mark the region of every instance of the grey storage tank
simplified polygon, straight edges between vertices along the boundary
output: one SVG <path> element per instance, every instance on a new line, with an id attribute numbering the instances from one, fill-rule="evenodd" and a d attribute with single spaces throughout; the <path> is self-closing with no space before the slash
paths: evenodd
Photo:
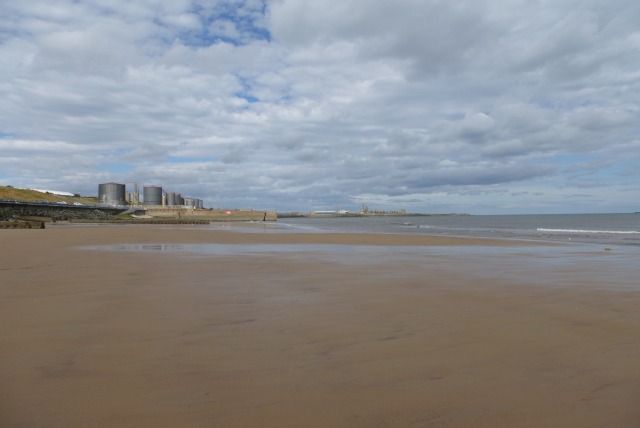
<path id="1" fill-rule="evenodd" d="M 197 208 L 202 208 L 202 200 L 197 198 L 187 197 L 186 198 L 185 196 L 183 205 L 190 207 Z"/>
<path id="2" fill-rule="evenodd" d="M 110 182 L 112 183 L 107 183 L 99 184 L 98 194 L 99 202 L 103 204 L 116 205 L 126 205 L 126 199 L 125 184 Z"/>
<path id="3" fill-rule="evenodd" d="M 163 196 L 162 187 L 158 186 L 145 186 L 143 189 L 143 201 L 144 205 L 148 205 L 161 206 L 162 204 Z"/>
<path id="4" fill-rule="evenodd" d="M 167 206 L 173 206 L 177 205 L 175 201 L 176 192 L 168 192 L 166 196 L 166 202 Z"/>
<path id="5" fill-rule="evenodd" d="M 166 195 L 167 206 L 179 206 L 183 205 L 183 200 L 180 194 L 181 193 L 173 192 L 168 192 Z"/>

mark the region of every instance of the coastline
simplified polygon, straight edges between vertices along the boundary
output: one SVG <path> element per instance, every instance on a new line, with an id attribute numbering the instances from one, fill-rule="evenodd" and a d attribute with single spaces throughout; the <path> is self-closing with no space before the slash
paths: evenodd
<path id="1" fill-rule="evenodd" d="M 1 230 L 0 284 L 0 421 L 10 426 L 147 426 L 347 426 L 583 426 L 637 426 L 640 416 L 634 399 L 640 382 L 637 372 L 639 320 L 637 290 L 614 285 L 624 282 L 606 269 L 613 254 L 575 254 L 561 245 L 503 240 L 353 233 L 264 233 L 258 225 L 250 232 L 185 226 L 57 225 L 44 230 Z M 217 253 L 168 251 L 95 251 L 83 247 L 147 243 L 221 245 Z M 226 247 L 267 245 L 264 252 L 232 252 Z M 334 246 L 347 247 L 334 258 L 327 255 Z M 403 247 L 425 248 L 407 258 Z M 295 246 L 295 251 L 277 252 L 281 245 Z M 377 248 L 376 253 L 356 253 L 359 248 Z M 594 275 L 596 261 L 605 281 Z M 355 257 L 372 258 L 364 265 Z"/>

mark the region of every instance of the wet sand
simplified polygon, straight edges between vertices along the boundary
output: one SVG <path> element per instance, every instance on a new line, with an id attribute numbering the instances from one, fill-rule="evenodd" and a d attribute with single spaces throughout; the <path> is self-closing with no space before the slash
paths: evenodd
<path id="1" fill-rule="evenodd" d="M 620 277 L 607 273 L 606 254 L 581 255 L 572 263 L 547 263 L 541 272 L 535 266 L 551 248 L 524 243 L 390 235 L 241 233 L 196 227 L 128 226 L 52 226 L 44 230 L 0 230 L 0 427 L 381 427 L 640 427 L 640 367 L 640 297 L 637 289 L 615 286 Z M 125 244 L 323 244 L 328 249 L 279 252 L 192 253 L 177 251 L 96 251 L 80 247 Z M 366 247 L 424 246 L 425 251 L 406 255 L 389 248 L 367 254 Z M 332 245 L 357 245 L 352 258 L 347 250 L 332 256 Z M 456 248 L 475 250 L 456 256 Z"/>

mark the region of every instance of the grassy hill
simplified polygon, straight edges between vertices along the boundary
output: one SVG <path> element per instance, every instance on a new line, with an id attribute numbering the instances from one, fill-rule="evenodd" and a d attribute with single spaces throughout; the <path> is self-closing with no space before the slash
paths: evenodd
<path id="1" fill-rule="evenodd" d="M 96 197 L 73 197 L 56 195 L 49 193 L 45 193 L 33 190 L 19 189 L 8 186 L 0 186 L 0 199 L 4 199 L 26 201 L 38 201 L 61 202 L 66 202 L 70 204 L 77 202 L 84 204 L 95 204 L 98 202 Z"/>

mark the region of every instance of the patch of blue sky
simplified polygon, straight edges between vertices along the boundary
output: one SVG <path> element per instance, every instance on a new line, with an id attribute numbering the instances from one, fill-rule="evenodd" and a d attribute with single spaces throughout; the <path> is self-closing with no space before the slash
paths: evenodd
<path id="1" fill-rule="evenodd" d="M 250 80 L 236 73 L 236 77 L 243 89 L 234 93 L 236 97 L 244 99 L 250 103 L 254 103 L 259 101 L 260 99 L 251 94 L 252 88 L 252 84 L 251 86 Z"/>
<path id="2" fill-rule="evenodd" d="M 181 32 L 179 36 L 184 43 L 193 46 L 207 46 L 221 42 L 239 46 L 256 40 L 271 41 L 271 33 L 259 24 L 266 13 L 266 6 L 263 1 L 260 8 L 248 8 L 246 2 L 228 2 L 217 5 L 213 10 L 201 5 L 194 5 L 192 12 L 198 15 L 201 24 L 198 30 Z M 235 31 L 217 31 L 215 23 L 233 24 Z"/>
<path id="3" fill-rule="evenodd" d="M 15 134 L 14 136 L 13 134 L 0 131 L 0 138 L 15 138 Z"/>
<path id="4" fill-rule="evenodd" d="M 239 98 L 241 98 L 249 102 L 250 103 L 254 103 L 259 101 L 259 99 L 249 94 L 243 93 L 235 93 L 234 95 Z"/>

